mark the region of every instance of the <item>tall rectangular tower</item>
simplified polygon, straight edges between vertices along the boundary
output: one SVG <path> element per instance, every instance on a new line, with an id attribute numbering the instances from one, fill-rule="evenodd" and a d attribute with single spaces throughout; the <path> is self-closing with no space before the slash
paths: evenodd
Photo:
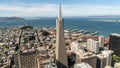
<path id="1" fill-rule="evenodd" d="M 20 53 L 17 54 L 19 55 L 15 54 L 14 55 L 14 66 L 15 64 L 14 68 L 37 68 L 36 59 L 36 52 L 35 51 L 31 49 L 28 53 L 27 51 Z"/>
<path id="2" fill-rule="evenodd" d="M 60 2 L 59 7 L 58 19 L 56 19 L 56 29 L 57 33 L 56 31 L 57 36 L 56 45 L 56 63 L 58 68 L 67 68 L 68 66 L 66 54 L 66 50 L 64 36 L 64 22 L 63 24 L 64 20 L 62 17 L 61 4 Z"/>
<path id="3" fill-rule="evenodd" d="M 104 47 L 104 36 L 99 36 L 99 47 Z"/>
<path id="4" fill-rule="evenodd" d="M 114 51 L 114 55 L 115 54 L 119 56 L 120 56 L 120 34 L 112 34 L 110 35 L 109 44 L 109 49 Z"/>
<path id="5" fill-rule="evenodd" d="M 96 55 L 90 52 L 86 52 L 86 53 L 81 54 L 78 56 L 77 54 L 76 59 L 76 64 L 82 63 L 83 62 L 87 63 L 94 68 L 96 68 L 97 59 Z"/>
<path id="6" fill-rule="evenodd" d="M 87 39 L 87 49 L 92 52 L 97 53 L 99 52 L 99 48 L 98 41 L 96 41 L 92 39 Z"/>

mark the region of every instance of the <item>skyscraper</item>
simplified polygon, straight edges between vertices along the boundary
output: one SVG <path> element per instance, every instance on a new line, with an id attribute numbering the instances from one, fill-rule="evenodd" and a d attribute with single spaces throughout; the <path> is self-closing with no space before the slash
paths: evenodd
<path id="1" fill-rule="evenodd" d="M 100 36 L 99 39 L 99 47 L 104 47 L 104 36 Z"/>
<path id="2" fill-rule="evenodd" d="M 58 18 L 56 20 L 56 28 L 57 34 L 56 47 L 56 63 L 58 68 L 67 68 L 68 66 L 67 62 L 66 51 L 64 37 L 64 22 L 63 24 L 64 20 L 62 17 L 61 2 L 59 5 L 59 9 Z"/>
<path id="3" fill-rule="evenodd" d="M 109 66 L 111 66 L 112 56 L 111 56 L 113 52 L 112 50 L 105 50 L 103 51 L 102 52 L 102 53 L 97 55 L 97 68 L 106 68 L 104 67 L 108 65 Z"/>
<path id="4" fill-rule="evenodd" d="M 109 44 L 109 49 L 114 51 L 114 55 L 115 54 L 119 56 L 120 56 L 120 34 L 112 34 L 110 35 Z"/>
<path id="5" fill-rule="evenodd" d="M 37 68 L 36 59 L 36 52 L 33 50 L 31 48 L 29 52 L 26 51 L 18 54 L 19 55 L 15 54 L 14 55 L 14 66 L 15 64 L 14 68 Z"/>
<path id="6" fill-rule="evenodd" d="M 98 41 L 96 41 L 92 39 L 87 39 L 87 49 L 91 52 L 98 53 L 99 52 L 99 48 Z"/>
<path id="7" fill-rule="evenodd" d="M 86 52 L 86 53 L 81 54 L 78 56 L 76 56 L 76 64 L 78 64 L 83 62 L 87 63 L 94 68 L 96 68 L 97 59 L 96 55 L 90 52 Z"/>

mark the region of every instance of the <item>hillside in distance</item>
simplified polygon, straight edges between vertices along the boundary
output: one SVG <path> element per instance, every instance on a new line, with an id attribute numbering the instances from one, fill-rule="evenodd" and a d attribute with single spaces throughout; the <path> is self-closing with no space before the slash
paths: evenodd
<path id="1" fill-rule="evenodd" d="M 11 20 L 26 20 L 24 18 L 20 17 L 0 17 L 0 21 Z"/>

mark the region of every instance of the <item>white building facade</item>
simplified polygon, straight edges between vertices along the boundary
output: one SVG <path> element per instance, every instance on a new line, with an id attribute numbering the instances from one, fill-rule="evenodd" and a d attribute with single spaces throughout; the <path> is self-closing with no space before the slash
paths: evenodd
<path id="1" fill-rule="evenodd" d="M 92 39 L 88 39 L 87 42 L 87 49 L 92 52 L 97 53 L 99 52 L 99 45 L 98 41 L 96 41 Z"/>
<path id="2" fill-rule="evenodd" d="M 104 47 L 104 40 L 105 40 L 104 36 L 99 36 L 99 47 Z"/>

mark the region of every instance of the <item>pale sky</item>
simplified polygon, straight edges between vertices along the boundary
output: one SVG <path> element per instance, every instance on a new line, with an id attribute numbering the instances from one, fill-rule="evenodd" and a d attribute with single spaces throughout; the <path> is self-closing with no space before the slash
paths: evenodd
<path id="1" fill-rule="evenodd" d="M 55 17 L 57 16 L 58 8 L 58 0 L 0 0 L 0 17 L 8 16 L 12 16 L 29 17 Z M 67 17 L 78 16 L 85 16 L 102 15 L 120 15 L 120 0 L 61 0 L 62 4 L 62 8 L 63 16 L 69 16 Z"/>

